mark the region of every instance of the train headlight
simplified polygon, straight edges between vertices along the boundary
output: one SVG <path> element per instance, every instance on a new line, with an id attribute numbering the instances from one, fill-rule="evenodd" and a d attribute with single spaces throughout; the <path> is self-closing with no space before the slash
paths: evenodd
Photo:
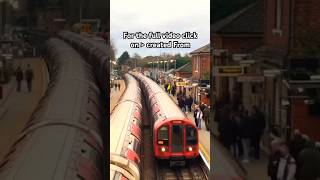
<path id="1" fill-rule="evenodd" d="M 163 152 L 165 152 L 166 148 L 165 150 L 165 147 L 162 147 L 161 150 Z"/>
<path id="2" fill-rule="evenodd" d="M 191 151 L 194 149 L 190 146 L 189 148 L 188 146 L 188 150 Z"/>

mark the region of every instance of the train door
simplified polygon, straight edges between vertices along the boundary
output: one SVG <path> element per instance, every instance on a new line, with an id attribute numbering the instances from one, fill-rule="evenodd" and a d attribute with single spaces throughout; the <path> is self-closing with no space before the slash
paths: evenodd
<path id="1" fill-rule="evenodd" d="M 183 152 L 183 126 L 181 125 L 173 125 L 172 128 L 172 152 L 175 153 L 179 152 Z"/>

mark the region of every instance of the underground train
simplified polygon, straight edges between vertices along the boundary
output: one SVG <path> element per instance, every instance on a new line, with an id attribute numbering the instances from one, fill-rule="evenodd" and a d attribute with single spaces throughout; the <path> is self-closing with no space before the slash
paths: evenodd
<path id="1" fill-rule="evenodd" d="M 115 108 L 111 113 L 110 118 L 110 139 L 110 179 L 115 180 L 121 180 L 132 179 L 136 180 L 140 179 L 140 152 L 142 136 L 141 133 L 142 120 L 142 116 L 141 91 L 138 83 L 134 77 L 128 74 L 125 75 L 126 85 L 126 89 L 120 100 L 117 104 Z"/>
<path id="2" fill-rule="evenodd" d="M 170 160 L 170 165 L 171 163 L 182 162 L 183 165 L 186 160 L 195 158 L 199 156 L 198 133 L 197 129 L 193 122 L 189 119 L 186 116 L 165 91 L 156 83 L 149 78 L 143 75 L 142 73 L 132 72 L 131 74 L 138 80 L 143 91 L 146 97 L 146 103 L 149 108 L 149 112 L 152 115 L 151 120 L 153 123 L 153 140 L 154 156 L 158 159 L 163 159 Z"/>
<path id="3" fill-rule="evenodd" d="M 100 91 L 96 83 L 92 79 L 93 73 L 88 65 L 75 50 L 61 40 L 55 39 L 50 39 L 47 45 L 47 49 L 48 55 L 46 59 L 50 76 L 50 81 L 45 94 L 40 101 L 37 107 L 24 127 L 19 137 L 12 146 L 0 164 L 0 179 L 11 180 L 23 180 L 27 179 L 38 180 L 50 179 L 54 180 L 103 179 L 102 170 L 103 143 L 101 129 L 101 123 L 102 115 L 101 110 Z"/>
<path id="4" fill-rule="evenodd" d="M 101 89 L 105 94 L 105 98 L 107 99 L 106 95 L 107 97 L 109 91 L 108 82 L 109 80 L 107 76 L 110 74 L 109 69 L 110 59 L 112 59 L 112 51 L 110 46 L 108 46 L 106 42 L 102 39 L 85 37 L 80 35 L 79 34 L 68 31 L 62 31 L 58 33 L 58 37 L 63 40 L 69 44 L 80 53 L 85 60 L 90 64 L 95 71 L 96 79 L 98 80 L 99 86 Z"/>

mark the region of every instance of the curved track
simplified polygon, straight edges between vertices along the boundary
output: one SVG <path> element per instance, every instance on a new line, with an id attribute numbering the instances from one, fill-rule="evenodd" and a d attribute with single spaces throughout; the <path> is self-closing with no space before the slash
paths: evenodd
<path id="1" fill-rule="evenodd" d="M 75 50 L 61 40 L 55 39 L 51 39 L 48 44 L 48 52 L 47 63 L 49 68 L 50 78 L 50 82 L 44 95 L 36 109 L 22 131 L 20 136 L 12 146 L 2 162 L 0 162 L 0 179 L 13 180 L 24 180 L 26 179 L 39 180 L 49 179 L 54 180 L 102 179 L 102 164 L 103 146 L 101 130 L 101 123 L 102 115 L 101 111 L 100 90 L 92 79 L 93 73 L 88 65 Z"/>

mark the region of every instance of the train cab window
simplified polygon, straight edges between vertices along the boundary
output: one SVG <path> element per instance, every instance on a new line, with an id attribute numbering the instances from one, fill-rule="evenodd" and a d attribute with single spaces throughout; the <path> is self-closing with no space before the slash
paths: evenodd
<path id="1" fill-rule="evenodd" d="M 169 142 L 168 140 L 169 134 L 168 126 L 163 126 L 159 129 L 158 134 L 158 145 L 163 145 L 168 146 Z"/>
<path id="2" fill-rule="evenodd" d="M 186 144 L 189 145 L 193 145 L 197 144 L 197 133 L 195 128 L 191 126 L 187 126 L 186 129 Z"/>
<path id="3" fill-rule="evenodd" d="M 172 152 L 182 152 L 183 150 L 183 144 L 184 140 L 183 142 L 184 137 L 183 136 L 184 126 L 180 125 L 173 125 L 172 128 L 172 142 L 171 144 L 172 148 Z"/>

